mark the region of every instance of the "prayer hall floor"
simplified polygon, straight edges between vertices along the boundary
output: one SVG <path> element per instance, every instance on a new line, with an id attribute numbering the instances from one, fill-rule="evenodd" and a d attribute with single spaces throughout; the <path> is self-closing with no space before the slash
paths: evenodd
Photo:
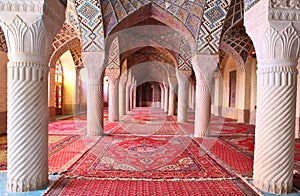
<path id="1" fill-rule="evenodd" d="M 136 108 L 128 115 L 120 117 L 120 122 L 107 122 L 107 110 L 105 110 L 104 121 L 104 130 L 109 135 L 101 137 L 86 137 L 86 115 L 70 117 L 49 122 L 49 173 L 51 181 L 50 185 L 43 190 L 24 193 L 6 193 L 6 171 L 7 167 L 6 156 L 7 143 L 5 135 L 0 136 L 0 186 L 0 195 L 124 195 L 263 195 L 273 195 L 263 193 L 254 188 L 251 182 L 252 176 L 255 126 L 239 123 L 231 119 L 212 116 L 211 121 L 211 136 L 205 139 L 192 137 L 193 131 L 194 112 L 190 110 L 188 122 L 180 124 L 176 123 L 176 117 L 169 116 L 158 108 Z M 294 191 L 291 195 L 300 195 L 297 191 L 300 187 L 300 140 L 295 141 Z"/>

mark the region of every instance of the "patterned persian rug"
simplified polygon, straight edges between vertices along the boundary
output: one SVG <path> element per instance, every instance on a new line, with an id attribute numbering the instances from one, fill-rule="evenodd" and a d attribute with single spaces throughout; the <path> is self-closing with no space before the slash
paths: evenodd
<path id="1" fill-rule="evenodd" d="M 53 196 L 64 195 L 79 195 L 92 196 L 96 195 L 107 196 L 117 196 L 132 195 L 147 196 L 151 195 L 160 196 L 173 196 L 210 195 L 237 196 L 241 195 L 250 196 L 259 195 L 239 179 L 227 180 L 221 180 L 215 181 L 211 180 L 205 181 L 153 181 L 114 180 L 98 180 L 76 179 L 61 178 L 45 195 Z"/>
<path id="2" fill-rule="evenodd" d="M 200 145 L 204 147 L 208 150 L 214 155 L 215 155 L 215 159 L 219 160 L 226 165 L 232 170 L 237 173 L 243 176 L 250 177 L 252 177 L 253 173 L 253 158 L 254 157 L 245 155 L 245 154 L 234 147 L 225 142 L 219 138 L 211 139 L 206 139 L 204 140 L 200 138 L 195 139 Z"/>
<path id="3" fill-rule="evenodd" d="M 49 157 L 48 161 L 49 163 L 49 173 L 57 173 L 65 171 L 69 167 L 92 146 L 96 142 L 96 138 L 81 137 L 78 135 L 49 135 L 49 149 L 48 153 Z M 0 138 L 0 170 L 7 170 L 7 136 L 3 134 Z"/>
<path id="4" fill-rule="evenodd" d="M 113 137 L 102 137 L 97 144 L 70 168 L 66 175 L 71 177 L 75 176 L 105 178 L 129 178 L 150 179 L 165 178 L 163 179 L 176 178 L 180 179 L 189 178 L 195 178 L 199 179 L 208 177 L 213 178 L 225 178 L 232 177 L 232 174 L 228 173 L 224 168 L 217 163 L 207 154 L 191 139 L 187 137 L 121 137 L 115 136 Z"/>

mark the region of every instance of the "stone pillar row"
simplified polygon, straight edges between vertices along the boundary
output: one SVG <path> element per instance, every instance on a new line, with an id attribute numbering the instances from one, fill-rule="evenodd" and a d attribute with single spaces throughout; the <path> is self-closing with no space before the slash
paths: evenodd
<path id="1" fill-rule="evenodd" d="M 174 75 L 175 76 L 171 76 L 168 78 L 169 86 L 169 93 L 168 110 L 168 115 L 174 115 L 175 113 L 175 96 L 176 96 L 175 92 L 176 92 L 177 80 L 176 76 Z"/>

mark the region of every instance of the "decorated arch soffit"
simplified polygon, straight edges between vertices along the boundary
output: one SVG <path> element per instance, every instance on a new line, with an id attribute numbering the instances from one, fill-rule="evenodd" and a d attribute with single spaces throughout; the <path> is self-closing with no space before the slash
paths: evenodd
<path id="1" fill-rule="evenodd" d="M 66 21 L 63 26 L 63 27 L 59 33 L 56 36 L 52 44 L 52 52 L 49 63 L 51 68 L 52 67 L 53 67 L 61 55 L 67 51 L 77 47 L 80 46 L 80 37 L 77 32 L 73 25 Z"/>
<path id="2" fill-rule="evenodd" d="M 100 2 L 99 0 L 76 0 L 75 2 L 75 6 L 77 10 L 81 35 L 82 41 L 82 51 L 87 51 L 85 52 L 91 51 L 95 52 L 104 50 L 104 36 L 103 23 L 101 7 Z"/>
<path id="3" fill-rule="evenodd" d="M 224 21 L 229 7 L 231 2 L 230 0 L 207 0 L 206 8 L 203 15 L 203 20 L 197 41 L 197 51 L 201 53 L 212 54 L 217 54 L 219 50 L 220 38 Z"/>
<path id="4" fill-rule="evenodd" d="M 108 35 L 111 30 L 121 21 L 127 16 L 132 13 L 144 6 L 148 4 L 154 4 L 161 8 L 170 14 L 168 17 L 172 17 L 173 16 L 184 24 L 194 37 L 198 37 L 197 36 L 199 32 L 199 28 L 201 24 L 203 12 L 205 4 L 205 1 L 201 0 L 186 0 L 188 1 L 180 0 L 122 0 L 102 0 L 101 4 L 103 12 L 103 16 L 105 31 L 105 35 Z M 155 9 L 151 12 L 156 12 L 159 10 Z"/>
<path id="5" fill-rule="evenodd" d="M 237 24 L 241 22 L 243 20 L 244 10 L 244 1 L 242 0 L 232 0 L 232 1 L 228 10 L 225 21 L 224 20 L 224 25 L 223 25 L 221 37 L 225 34 L 227 33 L 227 31 Z"/>
<path id="6" fill-rule="evenodd" d="M 228 54 L 233 57 L 235 61 L 239 64 L 241 71 L 244 71 L 244 66 L 249 54 L 254 50 L 253 44 L 251 40 L 247 34 L 243 25 L 244 3 L 242 0 L 232 0 L 231 4 L 226 17 L 222 31 L 221 38 L 220 49 Z M 226 55 L 219 55 L 223 57 Z"/>

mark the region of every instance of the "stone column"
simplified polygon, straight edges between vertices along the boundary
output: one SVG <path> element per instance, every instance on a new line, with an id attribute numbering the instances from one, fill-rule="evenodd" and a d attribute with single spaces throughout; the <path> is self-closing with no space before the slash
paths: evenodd
<path id="1" fill-rule="evenodd" d="M 109 69 L 107 68 L 105 72 L 106 76 L 108 76 L 109 90 L 109 94 L 108 113 L 108 120 L 111 122 L 119 121 L 119 110 L 118 97 L 119 99 L 118 92 L 118 87 L 120 70 L 118 69 Z"/>
<path id="2" fill-rule="evenodd" d="M 78 115 L 80 111 L 80 91 L 79 86 L 80 88 L 79 84 L 80 80 L 80 69 L 81 71 L 82 67 L 77 67 L 75 68 L 76 70 L 76 82 L 75 86 L 76 84 L 75 91 L 75 114 Z"/>
<path id="3" fill-rule="evenodd" d="M 133 108 L 133 101 L 134 97 L 133 94 L 135 83 L 134 75 L 133 77 L 132 75 L 131 83 L 129 91 L 130 95 L 129 96 L 129 109 L 132 110 Z"/>
<path id="4" fill-rule="evenodd" d="M 162 111 L 164 108 L 164 97 L 165 91 L 164 93 L 164 88 L 163 84 L 160 84 L 161 94 L 161 107 Z"/>
<path id="5" fill-rule="evenodd" d="M 87 135 L 92 136 L 97 136 L 104 135 L 103 130 L 103 78 L 104 64 L 105 52 L 82 52 L 83 63 L 87 70 L 88 75 L 87 84 Z"/>
<path id="6" fill-rule="evenodd" d="M 299 139 L 300 137 L 300 74 L 299 74 L 298 75 L 297 84 L 297 92 L 296 109 L 296 118 L 295 122 L 296 120 L 295 129 L 295 138 Z M 300 69 L 300 58 L 298 58 L 298 72 L 299 73 Z"/>
<path id="7" fill-rule="evenodd" d="M 194 110 L 195 110 L 195 93 L 196 95 L 195 90 L 196 92 L 195 87 L 195 82 L 192 82 L 191 85 L 192 89 L 191 87 L 191 109 Z"/>
<path id="8" fill-rule="evenodd" d="M 175 99 L 176 93 L 175 95 L 176 88 L 175 90 L 177 83 L 177 79 L 175 75 L 173 76 L 172 76 L 168 78 L 169 80 L 169 100 L 168 111 L 168 115 L 174 115 L 175 113 Z"/>
<path id="9" fill-rule="evenodd" d="M 119 82 L 119 115 L 125 115 L 126 113 L 126 91 L 127 75 L 127 71 L 125 71 L 121 74 Z"/>
<path id="10" fill-rule="evenodd" d="M 295 109 L 297 78 L 297 60 L 299 56 L 300 39 L 299 36 L 300 29 L 299 6 L 296 10 L 295 4 L 286 4 L 286 1 L 272 1 L 262 0 L 245 13 L 245 24 L 247 32 L 253 41 L 255 47 L 258 64 L 257 77 L 257 112 L 255 138 L 254 167 L 254 185 L 258 188 L 264 191 L 279 194 L 285 194 L 292 192 L 293 182 L 294 145 L 295 129 Z"/>
<path id="11" fill-rule="evenodd" d="M 128 79 L 127 78 L 126 89 L 126 97 L 125 95 L 126 101 L 125 105 L 126 111 L 126 113 L 127 115 L 130 110 L 130 90 L 131 82 L 132 74 L 130 70 L 129 69 L 127 77 Z"/>
<path id="12" fill-rule="evenodd" d="M 189 71 L 179 71 L 178 69 L 177 73 L 178 85 L 178 115 L 177 113 L 178 119 L 178 123 L 186 122 L 188 117 L 188 100 L 189 96 L 188 92 L 189 86 L 189 78 L 191 74 L 191 72 Z"/>
<path id="13" fill-rule="evenodd" d="M 188 108 L 191 108 L 192 106 L 192 85 L 189 81 L 188 92 Z"/>
<path id="14" fill-rule="evenodd" d="M 216 71 L 214 74 L 215 85 L 213 91 L 214 89 L 214 105 L 213 103 L 214 109 L 214 115 L 219 116 L 223 115 L 222 114 L 222 110 L 223 94 L 223 81 L 220 73 L 218 72 L 220 71 Z"/>
<path id="15" fill-rule="evenodd" d="M 7 191 L 14 192 L 23 192 L 40 189 L 44 187 L 48 184 L 48 77 L 49 69 L 48 64 L 50 57 L 50 52 L 52 41 L 63 25 L 65 8 L 57 2 L 49 1 L 45 2 L 41 0 L 38 4 L 34 4 L 35 8 L 31 10 L 32 2 L 24 1 L 0 1 L 0 24 L 4 32 L 8 49 L 8 57 L 9 61 L 7 66 L 8 70 L 8 102 L 7 107 L 8 111 L 7 116 L 8 167 L 7 174 Z M 53 21 L 52 14 L 58 16 Z"/>
<path id="16" fill-rule="evenodd" d="M 133 94 L 133 108 L 136 108 L 136 92 L 137 88 L 136 90 L 137 84 L 136 80 L 134 81 Z"/>
<path id="17" fill-rule="evenodd" d="M 196 78 L 196 92 L 195 115 L 195 130 L 194 137 L 204 137 L 209 136 L 209 129 L 211 113 L 211 101 L 210 88 L 212 81 L 213 72 L 217 67 L 219 56 L 217 55 L 201 54 L 197 54 L 192 58 L 192 63 Z"/>
<path id="18" fill-rule="evenodd" d="M 168 112 L 169 100 L 169 86 L 168 88 L 167 83 L 164 82 L 164 93 L 165 91 L 164 100 L 164 112 Z"/>

